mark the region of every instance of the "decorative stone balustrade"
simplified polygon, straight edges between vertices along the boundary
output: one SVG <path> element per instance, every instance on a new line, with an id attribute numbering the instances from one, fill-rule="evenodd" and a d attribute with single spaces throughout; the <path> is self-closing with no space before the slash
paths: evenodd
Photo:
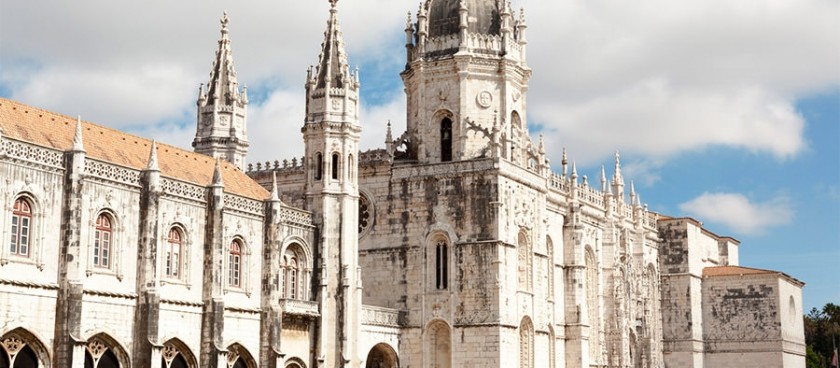
<path id="1" fill-rule="evenodd" d="M 402 323 L 404 312 L 399 310 L 372 306 L 362 306 L 362 312 L 361 319 L 363 325 L 372 325 L 390 327 L 400 327 Z"/>
<path id="2" fill-rule="evenodd" d="M 279 303 L 280 307 L 284 314 L 289 314 L 303 316 L 316 317 L 320 316 L 319 307 L 317 302 L 291 299 L 280 299 Z"/>

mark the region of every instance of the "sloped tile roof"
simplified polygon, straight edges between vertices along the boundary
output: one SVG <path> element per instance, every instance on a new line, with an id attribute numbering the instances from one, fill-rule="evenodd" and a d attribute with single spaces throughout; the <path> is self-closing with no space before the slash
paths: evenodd
<path id="1" fill-rule="evenodd" d="M 63 151 L 71 148 L 76 126 L 76 118 L 51 112 L 0 97 L 0 126 L 3 136 Z M 87 157 L 139 170 L 146 169 L 152 140 L 147 139 L 92 123 L 83 121 L 83 144 Z M 157 142 L 158 163 L 163 176 L 203 186 L 211 185 L 215 164 L 215 158 Z M 222 176 L 225 192 L 257 200 L 263 200 L 269 197 L 269 192 L 230 163 L 222 161 Z"/>
<path id="2" fill-rule="evenodd" d="M 717 266 L 715 267 L 707 267 L 703 269 L 703 277 L 713 277 L 755 275 L 775 275 L 801 287 L 805 285 L 805 283 L 782 272 L 770 270 L 738 266 Z"/>

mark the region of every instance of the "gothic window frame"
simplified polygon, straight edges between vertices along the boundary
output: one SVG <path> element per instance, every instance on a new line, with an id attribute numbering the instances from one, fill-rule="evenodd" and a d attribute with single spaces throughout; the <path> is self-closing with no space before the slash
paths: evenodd
<path id="1" fill-rule="evenodd" d="M 525 368 L 533 368 L 535 360 L 534 358 L 535 352 L 534 344 L 535 342 L 535 332 L 532 320 L 528 316 L 524 316 L 521 321 L 519 329 L 519 343 L 520 367 Z"/>
<path id="2" fill-rule="evenodd" d="M 5 354 L 9 361 L 11 367 L 14 367 L 14 362 L 18 355 L 24 348 L 28 348 L 38 361 L 39 367 L 49 367 L 51 362 L 50 356 L 45 344 L 34 334 L 25 328 L 19 327 L 9 331 L 4 334 L 0 335 L 0 354 Z"/>
<path id="3" fill-rule="evenodd" d="M 440 138 L 440 158 L 441 162 L 449 162 L 453 161 L 454 141 L 454 135 L 453 120 L 451 116 L 443 116 L 440 120 L 439 126 L 440 128 L 439 134 Z"/>
<path id="4" fill-rule="evenodd" d="M 129 365 L 130 360 L 126 350 L 118 341 L 109 335 L 103 332 L 92 335 L 86 340 L 88 344 L 85 344 L 85 359 L 89 356 L 93 363 L 93 367 L 97 367 L 100 360 L 109 350 L 117 362 L 119 367 L 125 367 Z"/>
<path id="5" fill-rule="evenodd" d="M 517 253 L 517 283 L 519 291 L 531 293 L 533 292 L 533 273 L 534 253 L 529 231 L 523 227 L 517 234 L 517 241 L 516 245 Z"/>
<path id="6" fill-rule="evenodd" d="M 170 368 L 173 361 L 180 355 L 188 368 L 197 368 L 198 366 L 195 356 L 186 344 L 178 338 L 171 338 L 164 343 L 161 349 L 161 368 Z M 153 361 L 152 364 L 156 364 Z"/>
<path id="7" fill-rule="evenodd" d="M 229 243 L 228 249 L 227 270 L 227 287 L 233 289 L 244 289 L 247 284 L 247 275 L 246 271 L 247 263 L 247 250 L 243 240 L 239 237 L 234 237 Z"/>
<path id="8" fill-rule="evenodd" d="M 335 181 L 341 180 L 341 156 L 338 151 L 331 154 L 330 168 L 331 172 L 331 179 Z"/>
<path id="9" fill-rule="evenodd" d="M 11 222 L 10 233 L 10 241 L 7 245 L 7 250 L 11 256 L 28 259 L 31 259 L 33 254 L 33 246 L 32 241 L 34 224 L 33 207 L 33 202 L 29 196 L 20 195 L 15 198 L 12 206 L 10 224 Z"/>
<path id="10" fill-rule="evenodd" d="M 8 197 L 5 206 L 4 215 L 0 217 L 0 234 L 3 240 L 0 249 L 0 266 L 3 266 L 11 262 L 23 264 L 34 265 L 39 271 L 43 271 L 45 267 L 43 260 L 45 249 L 39 245 L 43 242 L 43 228 L 45 213 L 43 205 L 32 191 L 26 190 L 16 192 Z M 29 219 L 27 256 L 23 256 L 16 253 L 12 253 L 11 246 L 13 220 L 15 209 L 15 204 L 19 201 L 25 201 L 29 207 L 28 217 Z"/>
<path id="11" fill-rule="evenodd" d="M 555 296 L 555 286 L 554 273 L 555 269 L 554 250 L 554 246 L 553 241 L 550 235 L 546 235 L 546 253 L 548 261 L 547 280 L 547 292 L 546 296 L 548 300 L 554 300 Z"/>
<path id="12" fill-rule="evenodd" d="M 106 212 L 102 212 L 97 214 L 93 229 L 94 233 L 92 247 L 92 261 L 93 267 L 109 270 L 113 267 L 113 243 L 114 227 L 115 223 L 112 216 Z"/>
<path id="13" fill-rule="evenodd" d="M 244 346 L 239 343 L 234 343 L 230 344 L 227 348 L 228 353 L 227 360 L 227 367 L 232 368 L 236 366 L 237 362 L 240 362 L 248 368 L 256 368 L 257 366 L 256 360 L 253 356 Z"/>
<path id="14" fill-rule="evenodd" d="M 280 281 L 278 285 L 281 299 L 300 300 L 308 301 L 310 296 L 308 285 L 311 275 L 311 254 L 307 245 L 303 240 L 296 237 L 288 240 L 281 250 L 281 256 L 279 268 L 279 275 Z M 294 285 L 294 296 L 291 292 Z M 294 283 L 292 286 L 292 279 Z"/>
<path id="15" fill-rule="evenodd" d="M 436 318 L 430 321 L 423 332 L 423 340 L 427 350 L 431 354 L 428 358 L 432 363 L 433 366 L 447 367 L 452 367 L 452 328 L 448 323 L 441 319 Z"/>
<path id="16" fill-rule="evenodd" d="M 322 180 L 323 174 L 323 157 L 321 152 L 316 152 L 315 157 L 314 163 L 312 164 L 316 167 L 314 167 L 314 177 L 313 175 L 314 180 L 318 181 Z"/>
<path id="17" fill-rule="evenodd" d="M 187 232 L 183 226 L 179 224 L 174 224 L 169 227 L 167 232 L 163 239 L 163 242 L 162 273 L 163 278 L 167 281 L 177 283 L 187 283 L 189 269 L 188 265 L 189 261 L 188 255 L 189 245 Z M 171 268 L 172 264 L 173 246 L 177 243 L 177 272 L 173 273 Z M 172 237 L 173 233 L 179 234 L 179 240 Z"/>
<path id="18" fill-rule="evenodd" d="M 451 276 L 453 259 L 452 254 L 454 244 L 447 232 L 439 230 L 431 233 L 426 240 L 427 284 L 427 289 L 429 292 L 438 293 L 446 292 L 452 289 Z"/>
<path id="19" fill-rule="evenodd" d="M 94 274 L 106 275 L 113 276 L 122 281 L 123 277 L 122 268 L 122 258 L 123 250 L 121 246 L 121 240 L 124 234 L 124 230 L 121 225 L 120 219 L 112 209 L 108 208 L 93 208 L 87 221 L 89 231 L 87 235 L 88 242 L 87 253 L 86 276 L 90 277 Z M 98 239 L 102 238 L 102 232 L 107 229 L 101 225 L 99 220 L 104 216 L 110 223 L 109 263 L 107 268 L 97 264 L 97 249 Z"/>

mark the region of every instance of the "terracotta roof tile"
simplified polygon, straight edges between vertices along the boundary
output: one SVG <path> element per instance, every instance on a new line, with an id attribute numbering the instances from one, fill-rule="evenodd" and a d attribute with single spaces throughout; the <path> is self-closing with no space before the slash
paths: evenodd
<path id="1" fill-rule="evenodd" d="M 0 127 L 3 131 L 2 136 L 60 150 L 67 150 L 71 148 L 77 119 L 19 103 L 8 99 L 0 98 Z M 83 145 L 88 157 L 139 170 L 145 169 L 151 144 L 151 140 L 95 124 L 83 121 Z M 210 186 L 215 166 L 215 160 L 211 157 L 157 142 L 158 161 L 162 176 L 176 179 L 203 186 Z M 269 197 L 269 192 L 230 163 L 222 162 L 222 177 L 226 192 L 258 200 L 263 200 Z"/>

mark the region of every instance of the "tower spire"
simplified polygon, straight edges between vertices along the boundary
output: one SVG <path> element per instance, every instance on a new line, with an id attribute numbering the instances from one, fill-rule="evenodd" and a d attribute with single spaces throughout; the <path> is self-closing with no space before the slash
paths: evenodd
<path id="1" fill-rule="evenodd" d="M 199 95 L 197 101 L 197 130 L 193 145 L 196 152 L 223 159 L 228 161 L 240 168 L 244 166 L 248 145 L 246 126 L 248 101 L 245 89 L 239 87 L 232 57 L 228 15 L 225 11 L 220 21 L 221 27 L 218 45 L 210 75 L 210 80 L 206 85 L 206 90 L 203 85 L 199 89 Z"/>
<path id="2" fill-rule="evenodd" d="M 329 0 L 331 6 L 329 19 L 327 23 L 327 28 L 324 34 L 325 39 L 322 45 L 322 49 L 318 66 L 316 68 L 317 72 L 315 84 L 317 88 L 344 88 L 353 81 L 349 68 L 346 55 L 342 33 L 339 25 L 337 5 L 338 0 Z"/>

